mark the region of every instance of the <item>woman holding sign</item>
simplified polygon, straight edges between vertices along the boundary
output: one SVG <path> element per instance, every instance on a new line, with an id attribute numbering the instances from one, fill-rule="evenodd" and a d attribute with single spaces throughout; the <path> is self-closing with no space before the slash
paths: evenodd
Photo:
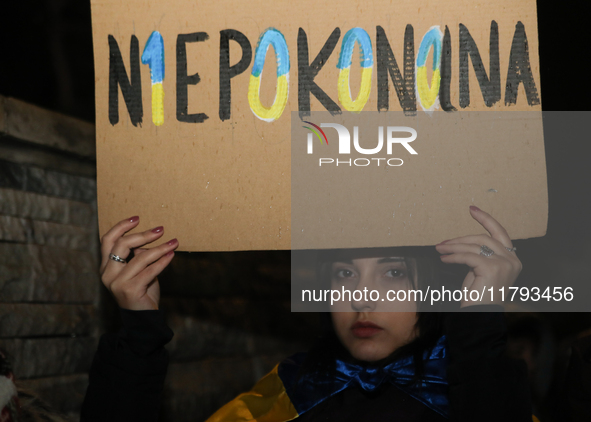
<path id="1" fill-rule="evenodd" d="M 254 421 L 264 422 L 303 421 L 483 421 L 532 421 L 525 363 L 503 357 L 506 336 L 501 303 L 485 298 L 477 302 L 469 301 L 469 294 L 455 313 L 420 312 L 422 307 L 411 301 L 401 302 L 394 313 L 387 302 L 362 299 L 336 303 L 331 310 L 332 327 L 324 338 L 306 354 L 299 354 L 283 361 L 257 383 L 250 392 L 240 395 L 209 418 L 208 422 Z M 167 366 L 167 356 L 163 346 L 173 337 L 158 311 L 159 287 L 155 278 L 171 261 L 178 242 L 173 240 L 151 249 L 142 248 L 164 235 L 161 227 L 141 233 L 124 235 L 139 224 L 136 216 L 116 224 L 102 239 L 102 280 L 120 305 L 124 327 L 118 335 L 103 335 L 90 374 L 90 383 L 82 412 L 82 421 L 140 421 L 157 420 L 160 396 Z M 460 237 L 435 245 L 443 263 L 467 265 L 470 269 L 461 287 L 469 291 L 512 286 L 522 268 L 507 232 L 492 216 L 474 206 L 469 213 L 491 234 Z M 436 280 L 428 262 L 418 258 L 391 256 L 387 249 L 378 253 L 345 251 L 323 254 L 321 277 L 335 289 L 387 291 L 396 288 L 423 288 Z"/>

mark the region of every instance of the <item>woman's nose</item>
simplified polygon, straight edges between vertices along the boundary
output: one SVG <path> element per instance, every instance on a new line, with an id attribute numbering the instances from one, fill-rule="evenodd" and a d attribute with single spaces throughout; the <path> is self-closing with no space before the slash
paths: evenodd
<path id="1" fill-rule="evenodd" d="M 352 309 L 357 312 L 368 311 L 372 311 L 376 309 L 376 301 L 372 300 L 370 294 L 372 289 L 372 285 L 371 280 L 366 277 L 362 277 L 355 290 L 353 293 L 351 304 Z"/>

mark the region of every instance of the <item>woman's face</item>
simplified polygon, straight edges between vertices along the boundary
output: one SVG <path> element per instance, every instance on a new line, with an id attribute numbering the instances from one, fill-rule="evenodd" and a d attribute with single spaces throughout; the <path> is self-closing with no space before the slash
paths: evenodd
<path id="1" fill-rule="evenodd" d="M 408 300 L 408 293 L 405 301 L 391 300 L 394 296 L 392 291 L 396 292 L 396 297 L 400 297 L 400 291 L 407 291 L 413 288 L 404 259 L 396 257 L 362 257 L 333 262 L 331 270 L 331 289 L 352 293 L 350 301 L 346 292 L 343 299 L 331 305 L 332 320 L 335 331 L 341 342 L 354 358 L 370 362 L 381 360 L 387 357 L 398 348 L 412 341 L 416 336 L 417 307 L 415 301 Z"/>

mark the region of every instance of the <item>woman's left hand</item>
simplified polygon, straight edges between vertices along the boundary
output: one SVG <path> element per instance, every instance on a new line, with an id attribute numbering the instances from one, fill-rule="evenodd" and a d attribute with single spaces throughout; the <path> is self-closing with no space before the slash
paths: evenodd
<path id="1" fill-rule="evenodd" d="M 513 249 L 512 241 L 503 226 L 487 213 L 472 205 L 470 211 L 472 217 L 476 220 L 487 230 L 490 235 L 478 235 L 466 236 L 448 240 L 436 245 L 437 251 L 442 254 L 440 258 L 444 263 L 465 264 L 471 268 L 462 285 L 462 298 L 461 307 L 482 304 L 504 304 L 501 300 L 500 287 L 506 290 L 513 285 L 522 268 L 522 264 Z M 479 300 L 475 301 L 470 300 L 470 293 L 470 292 L 477 289 Z M 482 245 L 491 250 L 494 254 L 487 256 L 482 254 Z M 480 297 L 484 290 L 484 297 Z M 463 293 L 466 288 L 468 293 Z"/>

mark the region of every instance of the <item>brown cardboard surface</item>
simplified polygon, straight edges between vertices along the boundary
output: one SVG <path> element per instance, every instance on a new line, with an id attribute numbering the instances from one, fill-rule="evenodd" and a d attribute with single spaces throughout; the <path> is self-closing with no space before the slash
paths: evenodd
<path id="1" fill-rule="evenodd" d="M 547 205 L 543 130 L 538 112 L 473 112 L 459 111 L 454 113 L 420 114 L 410 118 L 400 113 L 365 113 L 354 119 L 343 115 L 332 118 L 327 112 L 313 114 L 314 121 L 344 124 L 352 134 L 354 125 L 358 127 L 360 146 L 375 147 L 377 128 L 398 125 L 412 127 L 417 131 L 418 139 L 410 144 L 419 154 L 411 155 L 399 143 L 392 146 L 392 156 L 383 151 L 374 155 L 361 155 L 352 147 L 349 155 L 338 154 L 338 136 L 333 128 L 324 128 L 328 141 L 328 147 L 317 142 L 312 153 L 307 155 L 304 142 L 292 142 L 292 249 L 314 249 L 433 245 L 447 239 L 486 232 L 469 214 L 469 205 L 476 205 L 500 221 L 513 239 L 531 237 L 533 233 L 544 234 L 547 218 L 545 211 Z M 308 131 L 301 125 L 293 128 L 293 138 L 304 140 Z M 327 156 L 321 166 L 318 160 Z M 389 158 L 394 166 L 386 165 Z"/>
<path id="2" fill-rule="evenodd" d="M 501 100 L 488 108 L 484 102 L 471 61 L 469 66 L 470 104 L 465 110 L 541 110 L 540 103 L 528 104 L 522 83 L 518 87 L 516 104 L 505 105 L 505 91 L 511 48 L 516 27 L 521 22 L 527 34 L 531 70 L 539 98 L 540 88 L 535 1 L 400 1 L 395 3 L 384 1 L 293 2 L 279 1 L 244 2 L 235 0 L 214 2 L 129 0 L 123 3 L 113 0 L 92 0 L 93 30 L 95 58 L 98 195 L 100 233 L 104 233 L 119 220 L 137 214 L 142 218 L 138 230 L 165 225 L 166 238 L 178 237 L 181 250 L 289 249 L 291 245 L 291 162 L 290 127 L 291 111 L 298 111 L 298 31 L 301 27 L 307 34 L 310 62 L 314 59 L 335 28 L 341 29 L 340 41 L 314 80 L 337 104 L 338 58 L 342 39 L 349 28 L 360 27 L 366 30 L 375 46 L 377 25 L 384 29 L 399 66 L 403 70 L 405 28 L 410 24 L 414 31 L 415 56 L 424 34 L 433 26 L 449 27 L 451 41 L 451 103 L 459 109 L 458 49 L 460 24 L 468 28 L 480 52 L 484 69 L 489 73 L 489 40 L 491 21 L 498 23 Z M 269 27 L 277 28 L 284 36 L 290 52 L 289 92 L 287 105 L 280 118 L 270 123 L 258 119 L 250 109 L 247 97 L 252 61 L 246 70 L 231 79 L 231 118 L 222 122 L 219 116 L 220 30 L 233 29 L 244 34 L 251 43 L 253 56 L 260 34 Z M 151 105 L 152 91 L 148 66 L 140 63 L 143 117 L 141 124 L 133 125 L 119 86 L 118 123 L 111 124 L 109 118 L 109 35 L 117 42 L 128 76 L 130 72 L 130 39 L 137 36 L 140 56 L 152 31 L 159 31 L 163 38 L 166 70 L 164 81 L 164 123 L 158 127 L 152 122 Z M 513 196 L 498 196 L 493 209 L 503 210 L 501 221 L 509 227 L 517 227 L 523 219 L 518 213 L 525 207 L 534 214 L 532 223 L 524 226 L 516 237 L 540 236 L 546 232 L 547 200 L 545 174 L 543 170 L 534 174 L 518 173 L 535 189 L 517 205 Z M 424 230 L 439 240 L 444 233 L 474 231 L 474 223 L 469 216 L 441 210 L 456 210 L 459 203 L 473 197 L 468 188 L 459 198 L 452 194 L 432 197 L 438 209 L 427 212 L 434 225 L 416 226 L 407 244 L 425 244 Z M 188 86 L 188 113 L 205 113 L 209 117 L 202 123 L 179 122 L 176 114 L 177 36 L 198 32 L 208 33 L 208 40 L 186 44 L 188 76 L 199 72 L 200 83 Z M 269 48 L 261 84 L 261 102 L 268 106 L 274 101 L 276 80 L 273 49 Z M 473 177 L 474 173 L 499 175 L 503 168 L 486 167 L 487 159 L 465 162 L 463 177 Z M 363 111 L 377 111 L 377 66 L 374 62 L 371 95 Z M 355 94 L 359 85 L 359 66 L 354 59 L 351 71 L 351 92 Z M 236 64 L 241 58 L 239 43 L 230 40 L 230 64 Z M 402 110 L 390 78 L 389 110 Z M 407 196 L 430 194 L 429 187 L 419 184 Z M 452 148 L 438 148 L 438 159 L 444 160 L 454 153 Z M 311 111 L 325 110 L 314 95 L 310 95 Z M 534 152 L 543 160 L 541 132 Z M 493 152 L 499 160 L 512 152 L 499 149 Z M 401 168 L 400 178 L 411 177 L 411 168 Z M 475 155 L 491 154 L 487 149 L 475 149 Z"/>

